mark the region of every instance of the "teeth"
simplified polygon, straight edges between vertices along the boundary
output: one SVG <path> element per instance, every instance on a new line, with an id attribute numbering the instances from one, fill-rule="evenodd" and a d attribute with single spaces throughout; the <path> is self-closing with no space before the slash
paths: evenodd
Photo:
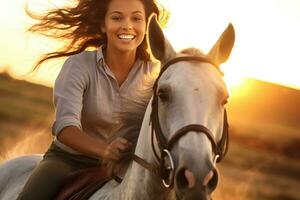
<path id="1" fill-rule="evenodd" d="M 127 40 L 131 40 L 134 39 L 135 36 L 133 35 L 128 35 L 122 34 L 117 36 L 121 39 Z"/>

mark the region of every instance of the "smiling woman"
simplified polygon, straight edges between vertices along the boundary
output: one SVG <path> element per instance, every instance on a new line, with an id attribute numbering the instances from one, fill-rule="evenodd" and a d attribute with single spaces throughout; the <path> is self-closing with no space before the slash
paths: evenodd
<path id="1" fill-rule="evenodd" d="M 54 84 L 54 101 L 56 117 L 52 127 L 52 132 L 54 140 L 42 160 L 28 180 L 18 198 L 19 200 L 36 199 L 54 199 L 59 191 L 63 178 L 75 171 L 92 167 L 98 167 L 106 175 L 98 180 L 107 179 L 110 174 L 110 170 L 105 164 L 109 163 L 118 164 L 125 168 L 129 165 L 124 157 L 133 151 L 137 140 L 142 118 L 151 95 L 151 90 L 159 64 L 151 60 L 147 44 L 146 33 L 148 18 L 154 14 L 162 24 L 166 22 L 168 17 L 163 9 L 160 10 L 154 0 L 77 0 L 74 4 L 55 7 L 41 15 L 31 12 L 27 6 L 26 13 L 38 22 L 30 27 L 29 31 L 64 42 L 65 46 L 61 49 L 47 54 L 36 63 L 35 69 L 39 68 L 43 62 L 56 58 L 68 57 L 63 66 Z M 133 115 L 138 117 L 136 123 L 128 123 Z"/>

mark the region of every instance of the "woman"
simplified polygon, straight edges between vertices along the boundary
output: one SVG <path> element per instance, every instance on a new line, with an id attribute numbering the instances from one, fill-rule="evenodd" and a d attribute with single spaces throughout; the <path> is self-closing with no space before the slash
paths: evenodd
<path id="1" fill-rule="evenodd" d="M 74 7 L 68 7 L 54 10 L 42 17 L 35 16 L 29 13 L 33 17 L 41 21 L 29 30 L 39 32 L 55 38 L 70 39 L 69 45 L 62 51 L 48 54 L 39 61 L 35 69 L 46 60 L 59 57 L 70 56 L 64 64 L 56 80 L 54 88 L 54 103 L 56 111 L 56 117 L 53 127 L 54 140 L 44 157 L 29 179 L 17 199 L 53 199 L 59 190 L 62 179 L 72 172 L 81 169 L 102 165 L 104 160 L 114 162 L 121 160 L 128 151 L 132 151 L 138 135 L 137 126 L 129 123 L 136 110 L 141 110 L 138 106 L 142 106 L 144 111 L 150 96 L 147 92 L 151 86 L 147 80 L 153 74 L 158 65 L 152 62 L 146 50 L 147 46 L 145 37 L 148 17 L 155 12 L 160 18 L 160 22 L 166 22 L 167 18 L 163 10 L 159 10 L 154 0 L 78 0 L 78 4 Z M 84 51 L 89 47 L 99 47 L 94 51 Z"/>

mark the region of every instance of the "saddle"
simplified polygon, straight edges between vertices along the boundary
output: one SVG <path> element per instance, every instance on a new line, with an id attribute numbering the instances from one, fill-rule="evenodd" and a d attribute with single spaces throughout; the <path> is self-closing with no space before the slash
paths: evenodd
<path id="1" fill-rule="evenodd" d="M 115 177 L 113 175 L 109 173 L 109 171 L 106 167 L 100 166 L 101 167 L 96 167 L 80 170 L 69 175 L 63 180 L 62 186 L 55 200 L 85 200 L 89 198 L 89 197 L 106 183 Z"/>
<path id="2" fill-rule="evenodd" d="M 121 160 L 115 163 L 113 162 L 107 163 L 97 167 L 93 167 L 85 169 L 80 170 L 70 174 L 62 182 L 61 188 L 58 193 L 55 200 L 87 200 L 94 193 L 107 183 L 109 181 L 113 179 L 120 184 L 123 180 L 117 176 L 118 172 L 125 172 L 129 164 L 132 160 L 132 156 L 130 153 L 126 153 Z"/>

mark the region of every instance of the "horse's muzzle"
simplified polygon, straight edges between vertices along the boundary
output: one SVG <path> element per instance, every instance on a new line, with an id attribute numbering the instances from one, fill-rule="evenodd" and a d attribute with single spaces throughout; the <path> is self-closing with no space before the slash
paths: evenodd
<path id="1" fill-rule="evenodd" d="M 211 199 L 210 194 L 214 191 L 217 186 L 219 177 L 218 170 L 215 168 L 208 172 L 206 176 L 201 180 L 197 179 L 196 174 L 191 171 L 187 169 L 183 168 L 180 168 L 177 172 L 175 176 L 175 185 L 177 196 L 181 199 L 187 199 L 191 200 L 195 199 L 199 200 L 207 200 Z"/>

